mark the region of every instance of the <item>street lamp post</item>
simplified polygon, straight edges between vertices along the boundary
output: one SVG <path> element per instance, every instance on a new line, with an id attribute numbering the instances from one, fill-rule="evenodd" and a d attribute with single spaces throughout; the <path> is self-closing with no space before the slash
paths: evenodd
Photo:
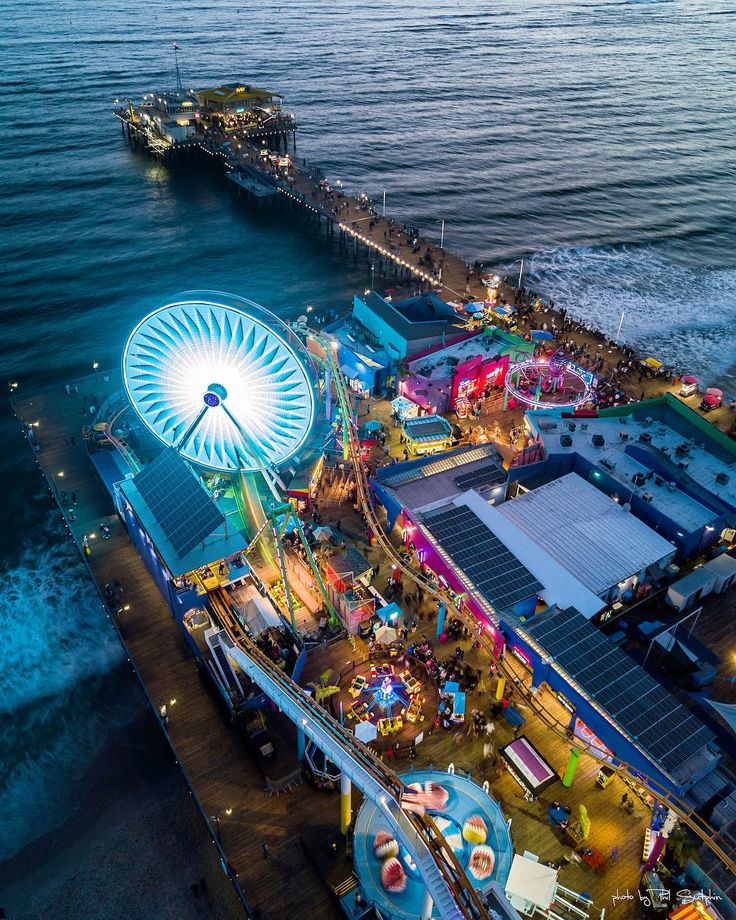
<path id="1" fill-rule="evenodd" d="M 371 292 L 375 291 L 374 290 L 375 267 L 375 266 L 374 262 L 371 265 Z"/>
<path id="2" fill-rule="evenodd" d="M 62 478 L 64 477 L 64 472 L 62 471 L 55 473 L 52 470 L 51 476 L 54 489 L 57 499 L 60 500 L 60 494 L 58 485 L 57 481 L 57 477 Z"/>
<path id="3" fill-rule="evenodd" d="M 215 823 L 216 833 L 217 838 L 219 843 L 222 843 L 220 821 L 220 815 L 223 810 L 218 809 L 212 817 Z M 232 813 L 232 808 L 226 808 L 224 810 L 225 815 L 230 816 Z"/>
<path id="4" fill-rule="evenodd" d="M 444 240 L 445 226 L 445 222 L 444 218 L 441 222 L 441 230 L 440 249 L 444 249 Z"/>

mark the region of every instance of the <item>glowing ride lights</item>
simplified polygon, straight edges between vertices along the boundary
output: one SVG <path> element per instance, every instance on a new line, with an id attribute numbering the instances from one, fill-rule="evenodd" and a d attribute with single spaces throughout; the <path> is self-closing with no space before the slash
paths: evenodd
<path id="1" fill-rule="evenodd" d="M 509 367 L 506 377 L 505 387 L 507 395 L 535 409 L 576 408 L 593 399 L 593 375 L 584 371 L 573 362 L 560 357 L 553 357 L 548 359 L 526 358 Z"/>
<path id="2" fill-rule="evenodd" d="M 223 471 L 255 471 L 264 467 L 277 468 L 300 450 L 311 430 L 316 408 L 311 379 L 299 353 L 300 343 L 280 320 L 253 302 L 230 295 L 203 292 L 189 295 L 150 314 L 135 327 L 126 344 L 123 359 L 124 382 L 130 400 L 143 422 L 162 443 L 175 448 L 186 458 L 206 468 Z"/>

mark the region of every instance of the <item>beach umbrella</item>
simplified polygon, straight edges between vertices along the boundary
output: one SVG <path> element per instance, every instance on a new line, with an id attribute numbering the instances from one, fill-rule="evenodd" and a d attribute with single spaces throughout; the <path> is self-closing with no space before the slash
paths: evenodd
<path id="1" fill-rule="evenodd" d="M 313 532 L 316 539 L 321 542 L 325 542 L 330 540 L 333 536 L 333 532 L 330 527 L 325 526 L 321 526 L 316 528 Z"/>
<path id="2" fill-rule="evenodd" d="M 547 330 L 531 330 L 531 336 L 533 340 L 541 340 L 550 341 L 555 339 L 553 333 Z"/>
<path id="3" fill-rule="evenodd" d="M 723 391 L 718 388 L 707 388 L 705 394 L 707 396 L 712 396 L 718 398 L 723 398 Z"/>
<path id="4" fill-rule="evenodd" d="M 372 419 L 365 424 L 364 429 L 370 432 L 379 430 L 383 427 L 381 421 L 376 419 Z"/>
<path id="5" fill-rule="evenodd" d="M 712 407 L 718 407 L 721 403 L 721 396 L 717 395 L 714 393 L 707 393 L 703 398 L 702 403 L 707 406 Z"/>
<path id="6" fill-rule="evenodd" d="M 389 626 L 381 626 L 375 633 L 375 638 L 377 642 L 387 645 L 397 641 L 397 634 L 395 629 Z"/>
<path id="7" fill-rule="evenodd" d="M 684 375 L 681 379 L 683 383 L 688 384 L 698 384 L 698 378 L 692 375 Z"/>

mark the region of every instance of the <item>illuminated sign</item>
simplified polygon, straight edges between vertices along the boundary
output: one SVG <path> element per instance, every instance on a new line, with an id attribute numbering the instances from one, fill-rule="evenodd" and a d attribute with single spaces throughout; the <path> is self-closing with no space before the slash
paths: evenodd
<path id="1" fill-rule="evenodd" d="M 519 647 L 515 646 L 511 648 L 511 654 L 521 662 L 526 668 L 530 669 L 532 668 L 532 664 L 530 660 L 526 654 L 519 648 Z"/>
<path id="2" fill-rule="evenodd" d="M 570 712 L 571 714 L 575 712 L 575 709 L 571 702 L 560 692 L 555 692 L 555 696 L 562 706 Z"/>

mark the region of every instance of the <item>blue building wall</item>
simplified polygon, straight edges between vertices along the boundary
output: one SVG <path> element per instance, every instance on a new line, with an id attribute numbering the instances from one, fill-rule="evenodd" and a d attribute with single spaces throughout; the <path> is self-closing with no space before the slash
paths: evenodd
<path id="1" fill-rule="evenodd" d="M 388 358 L 378 353 L 370 358 L 381 366 L 377 367 L 370 367 L 361 359 L 361 355 L 335 334 L 340 329 L 344 326 L 345 320 L 341 319 L 324 328 L 324 332 L 328 334 L 333 333 L 332 338 L 337 344 L 336 355 L 339 366 L 345 370 L 346 375 L 351 381 L 356 380 L 360 381 L 362 388 L 368 391 L 369 395 L 382 395 L 385 389 L 387 377 L 392 369 L 392 365 Z"/>
<path id="2" fill-rule="evenodd" d="M 356 320 L 374 335 L 387 351 L 388 355 L 394 360 L 398 360 L 407 356 L 408 352 L 408 344 L 406 339 L 368 307 L 362 298 L 355 294 L 353 305 L 353 314 Z"/>
<path id="3" fill-rule="evenodd" d="M 700 773 L 693 776 L 686 787 L 679 787 L 651 760 L 626 738 L 587 700 L 558 672 L 545 662 L 540 657 L 516 632 L 513 624 L 503 619 L 500 626 L 510 648 L 516 647 L 521 650 L 532 666 L 533 685 L 537 687 L 544 681 L 552 691 L 562 693 L 572 705 L 578 718 L 593 732 L 614 755 L 614 759 L 627 764 L 663 787 L 680 795 L 717 765 L 715 761 L 708 764 Z"/>

